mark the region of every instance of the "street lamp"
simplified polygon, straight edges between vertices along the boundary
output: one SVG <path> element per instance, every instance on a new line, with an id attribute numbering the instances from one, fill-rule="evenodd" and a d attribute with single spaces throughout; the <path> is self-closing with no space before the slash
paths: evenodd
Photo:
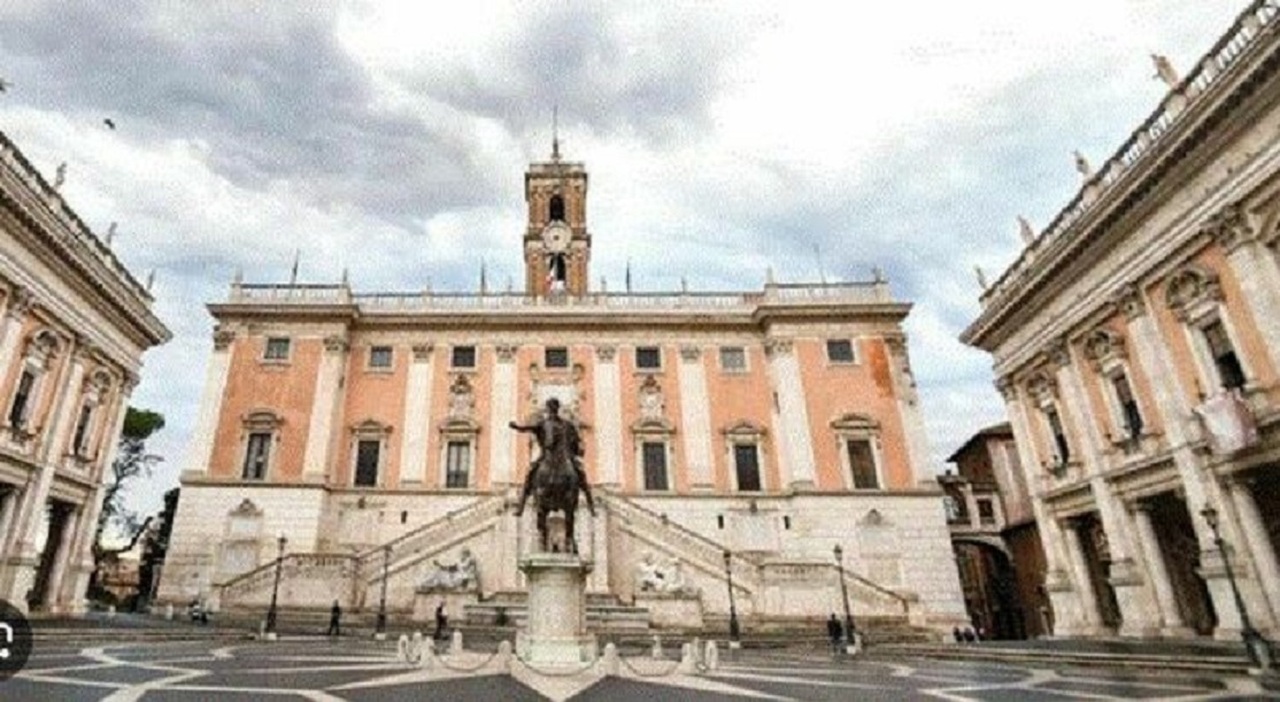
<path id="1" fill-rule="evenodd" d="M 858 639 L 854 621 L 852 616 L 843 567 L 843 550 L 840 544 L 835 544 L 833 551 L 837 566 L 842 595 L 845 618 L 845 630 L 846 653 L 857 653 L 857 643 Z"/>
<path id="2" fill-rule="evenodd" d="M 375 637 L 378 641 L 386 639 L 386 600 L 387 584 L 389 564 L 389 558 L 391 551 L 391 547 L 389 543 L 383 547 L 384 562 L 379 609 L 376 620 Z"/>
<path id="3" fill-rule="evenodd" d="M 1214 542 L 1219 552 L 1234 598 L 1235 603 L 1241 623 L 1241 633 L 1248 657 L 1253 664 L 1264 670 L 1270 670 L 1273 665 L 1273 654 L 1270 643 L 1252 625 L 1236 582 L 1224 541 L 1221 536 L 1217 509 L 1207 505 L 1200 512 L 1213 533 Z"/>
<path id="4" fill-rule="evenodd" d="M 733 588 L 731 565 L 731 552 L 725 549 L 723 555 L 726 573 L 729 599 L 729 648 L 736 649 L 741 647 L 739 622 L 737 618 Z"/>
<path id="5" fill-rule="evenodd" d="M 274 640 L 276 633 L 278 592 L 281 575 L 283 555 L 287 540 L 283 533 L 278 536 L 278 550 L 272 595 L 266 621 L 265 632 L 268 638 Z"/>

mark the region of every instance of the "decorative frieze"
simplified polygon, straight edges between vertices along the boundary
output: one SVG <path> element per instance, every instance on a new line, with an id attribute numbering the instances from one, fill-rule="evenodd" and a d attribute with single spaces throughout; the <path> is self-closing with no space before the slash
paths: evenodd
<path id="1" fill-rule="evenodd" d="M 236 334 L 234 330 L 218 325 L 215 329 L 212 336 L 214 344 L 214 351 L 226 351 L 235 340 Z"/>
<path id="2" fill-rule="evenodd" d="M 5 313 L 8 317 L 20 318 L 29 313 L 36 303 L 35 296 L 30 289 L 23 287 L 15 287 L 9 294 L 9 301 L 6 306 Z"/>
<path id="3" fill-rule="evenodd" d="M 1255 238 L 1257 232 L 1250 222 L 1246 212 L 1236 203 L 1227 206 L 1210 218 L 1201 230 L 1208 235 L 1228 252 L 1232 251 Z"/>
<path id="4" fill-rule="evenodd" d="M 1135 284 L 1124 285 L 1114 296 L 1113 301 L 1116 307 L 1124 316 L 1128 320 L 1132 320 L 1146 314 L 1147 310 L 1146 304 L 1141 291 Z"/>
<path id="5" fill-rule="evenodd" d="M 1054 365 L 1058 367 L 1065 367 L 1071 363 L 1071 358 L 1068 344 L 1065 339 L 1056 339 L 1048 344 L 1044 353 L 1047 359 Z"/>
<path id="6" fill-rule="evenodd" d="M 1018 389 L 1016 384 L 1010 377 L 1003 377 L 997 379 L 994 384 L 997 390 L 1006 402 L 1015 402 L 1018 398 Z"/>

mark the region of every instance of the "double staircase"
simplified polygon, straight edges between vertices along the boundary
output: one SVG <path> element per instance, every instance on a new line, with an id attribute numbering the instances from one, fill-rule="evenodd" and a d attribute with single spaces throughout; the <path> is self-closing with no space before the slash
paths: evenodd
<path id="1" fill-rule="evenodd" d="M 280 620 L 303 630 L 322 630 L 333 600 L 342 603 L 345 621 L 358 628 L 376 612 L 384 577 L 400 589 L 401 598 L 387 598 L 392 621 L 409 618 L 403 595 L 407 579 L 424 560 L 452 554 L 488 530 L 498 529 L 509 508 L 504 494 L 494 494 L 449 513 L 385 543 L 356 553 L 292 553 L 231 579 L 216 589 L 221 618 L 251 622 L 261 618 L 269 603 L 279 568 Z M 600 492 L 596 499 L 604 517 L 595 523 L 607 530 L 606 539 L 631 539 L 635 552 L 650 551 L 665 559 L 678 559 L 684 566 L 687 579 L 702 586 L 704 613 L 702 627 L 689 627 L 684 633 L 722 634 L 727 628 L 727 615 L 705 610 L 708 595 L 724 597 L 731 576 L 734 598 L 755 639 L 785 643 L 799 636 L 822 635 L 825 617 L 769 617 L 758 611 L 767 587 L 770 564 L 762 554 L 729 552 L 723 545 L 621 495 Z M 869 641 L 921 641 L 926 630 L 915 626 L 911 599 L 846 570 L 844 581 Z M 527 616 L 527 593 L 492 583 L 501 589 L 465 607 L 465 615 L 453 625 L 499 636 L 511 628 L 522 626 Z M 612 593 L 588 593 L 587 624 L 591 631 L 615 638 L 645 638 L 651 633 L 649 609 L 625 603 Z M 631 564 L 612 564 L 610 569 L 631 568 Z"/>

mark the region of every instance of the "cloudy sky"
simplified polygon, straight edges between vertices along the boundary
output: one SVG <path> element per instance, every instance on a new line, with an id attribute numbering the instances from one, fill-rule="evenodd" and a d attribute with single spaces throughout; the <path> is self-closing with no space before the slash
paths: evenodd
<path id="1" fill-rule="evenodd" d="M 134 404 L 164 412 L 170 423 L 152 447 L 167 458 L 150 485 L 134 492 L 134 506 L 150 512 L 177 478 L 199 398 L 212 327 L 203 303 L 222 298 L 237 266 L 251 283 L 286 281 L 295 248 L 300 248 L 303 282 L 335 282 L 345 266 L 359 290 L 475 289 L 482 258 L 493 281 L 520 280 L 524 165 L 549 154 L 551 106 L 558 105 L 565 156 L 586 162 L 592 178 L 593 274 L 619 283 L 630 258 L 637 289 L 729 289 L 759 288 L 770 264 L 782 281 L 866 279 L 872 266 L 884 268 L 898 297 L 917 303 L 907 326 L 937 465 L 973 431 L 1003 417 L 986 356 L 954 340 L 978 311 L 974 264 L 995 275 L 1018 254 L 1018 214 L 1042 227 L 1071 198 L 1080 183 L 1070 153 L 1078 148 L 1098 166 L 1164 96 L 1148 54 L 1164 53 L 1184 72 L 1225 31 L 1246 0 L 990 0 L 857 3 L 801 2 L 463 2 L 112 2 L 7 0 L 0 5 L 0 77 L 13 85 L 0 96 L 0 127 L 50 179 L 59 162 L 69 164 L 64 194 L 83 219 L 100 232 L 117 220 L 116 251 L 140 279 L 155 268 L 156 309 L 176 339 L 149 354 Z"/>

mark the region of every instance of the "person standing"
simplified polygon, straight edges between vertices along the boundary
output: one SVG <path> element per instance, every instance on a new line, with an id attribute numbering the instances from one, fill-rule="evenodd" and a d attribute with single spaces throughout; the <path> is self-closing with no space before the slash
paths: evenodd
<path id="1" fill-rule="evenodd" d="M 326 636 L 340 636 L 340 627 L 341 609 L 338 600 L 334 600 L 330 613 L 330 619 Z"/>
<path id="2" fill-rule="evenodd" d="M 843 637 L 843 626 L 833 612 L 827 622 L 827 632 L 831 642 L 832 652 L 838 655 L 841 651 L 841 644 Z"/>
<path id="3" fill-rule="evenodd" d="M 435 611 L 435 622 L 436 628 L 433 637 L 436 640 L 442 640 L 446 635 L 447 621 L 447 617 L 444 611 L 444 603 L 440 602 Z"/>

